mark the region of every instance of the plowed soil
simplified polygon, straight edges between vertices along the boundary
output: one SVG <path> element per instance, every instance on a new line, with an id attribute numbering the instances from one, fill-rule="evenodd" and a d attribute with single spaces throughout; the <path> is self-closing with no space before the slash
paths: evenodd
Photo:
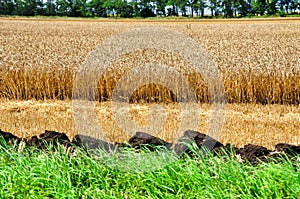
<path id="1" fill-rule="evenodd" d="M 225 145 L 214 139 L 199 132 L 189 130 L 185 132 L 183 137 L 180 138 L 178 143 L 169 143 L 161 139 L 142 132 L 137 132 L 134 136 L 130 138 L 128 143 L 111 143 L 104 141 L 95 139 L 91 137 L 82 135 L 76 135 L 72 141 L 65 135 L 67 134 L 46 130 L 40 137 L 34 136 L 29 139 L 21 139 L 11 133 L 2 131 L 0 129 L 0 136 L 2 136 L 7 143 L 12 144 L 23 142 L 28 147 L 35 147 L 39 149 L 45 150 L 50 143 L 57 145 L 59 144 L 65 147 L 69 147 L 76 146 L 83 147 L 86 149 L 102 149 L 108 152 L 117 151 L 122 147 L 133 147 L 138 153 L 143 146 L 144 146 L 153 151 L 157 146 L 163 146 L 170 150 L 172 150 L 179 156 L 183 155 L 184 153 L 193 156 L 188 144 L 195 143 L 201 149 L 210 148 L 215 155 L 222 153 L 230 154 L 232 152 L 240 157 L 242 162 L 246 162 L 255 165 L 259 164 L 261 162 L 267 162 L 286 155 L 290 157 L 297 157 L 300 153 L 300 146 L 297 146 L 288 144 L 280 143 L 276 145 L 275 150 L 271 151 L 264 147 L 250 144 L 246 145 L 241 148 L 237 148 L 234 146 L 229 144 Z"/>

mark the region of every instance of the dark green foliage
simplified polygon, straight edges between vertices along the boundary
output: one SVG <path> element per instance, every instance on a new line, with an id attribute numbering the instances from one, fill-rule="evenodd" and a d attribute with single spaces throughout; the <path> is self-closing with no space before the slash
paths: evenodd
<path id="1" fill-rule="evenodd" d="M 260 0 L 255 1 L 247 0 L 159 0 L 135 0 L 131 1 L 123 0 L 93 0 L 89 1 L 83 0 L 48 0 L 44 1 L 38 0 L 0 0 L 0 15 L 10 15 L 33 16 L 39 15 L 50 16 L 90 17 L 121 17 L 125 18 L 136 17 L 173 16 L 197 16 L 204 17 L 205 13 L 205 10 L 209 10 L 211 17 L 221 16 L 226 17 L 240 17 L 258 15 L 274 15 L 285 16 L 288 14 L 296 14 L 300 12 L 300 5 L 298 0 L 270 0 L 272 1 Z"/>
<path id="2" fill-rule="evenodd" d="M 154 17 L 155 15 L 153 11 L 147 6 L 148 7 L 143 8 L 140 13 L 141 17 L 145 18 L 148 17 Z"/>

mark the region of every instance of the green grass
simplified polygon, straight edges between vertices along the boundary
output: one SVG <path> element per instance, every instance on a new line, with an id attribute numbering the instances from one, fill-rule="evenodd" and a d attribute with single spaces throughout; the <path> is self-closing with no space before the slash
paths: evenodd
<path id="1" fill-rule="evenodd" d="M 214 157 L 209 155 L 201 158 L 176 158 L 174 162 L 163 168 L 151 172 L 139 173 L 130 173 L 112 168 L 104 163 L 110 156 L 103 156 L 101 158 L 90 155 L 86 155 L 82 150 L 78 150 L 76 156 L 70 156 L 62 149 L 57 150 L 41 151 L 33 149 L 21 149 L 3 144 L 0 148 L 0 198 L 43 198 L 47 197 L 52 198 L 248 198 L 299 198 L 300 194 L 300 176 L 299 172 L 300 168 L 299 160 L 292 160 L 285 158 L 279 163 L 263 163 L 257 166 L 253 166 L 248 164 L 242 164 L 232 157 Z"/>

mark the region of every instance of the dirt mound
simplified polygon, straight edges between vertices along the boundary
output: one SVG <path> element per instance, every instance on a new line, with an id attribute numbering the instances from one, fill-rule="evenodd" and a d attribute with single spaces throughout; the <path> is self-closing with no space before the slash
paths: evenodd
<path id="1" fill-rule="evenodd" d="M 184 153 L 190 154 L 194 153 L 191 150 L 192 144 L 195 143 L 198 148 L 202 148 L 203 150 L 207 149 L 212 150 L 216 150 L 219 148 L 224 146 L 224 145 L 213 138 L 205 134 L 196 131 L 190 130 L 186 130 L 183 136 L 184 137 L 179 138 L 178 142 L 174 147 L 174 151 L 179 155 L 183 154 Z"/>
<path id="2" fill-rule="evenodd" d="M 152 151 L 159 146 L 163 146 L 169 148 L 173 145 L 172 144 L 165 141 L 161 139 L 146 133 L 141 132 L 137 132 L 133 137 L 129 139 L 129 145 L 133 148 L 137 149 L 141 149 L 143 146 L 147 146 L 147 150 L 148 148 L 151 152 Z"/>
<path id="3" fill-rule="evenodd" d="M 98 149 L 100 148 L 104 150 L 109 152 L 113 151 L 118 150 L 118 146 L 117 144 L 113 144 L 105 141 L 96 139 L 92 137 L 83 135 L 76 135 L 73 140 L 72 143 L 78 146 L 90 149 Z"/>
<path id="4" fill-rule="evenodd" d="M 250 144 L 247 144 L 249 145 L 245 145 L 242 149 L 241 147 L 239 155 L 240 154 L 242 159 L 248 161 L 253 164 L 258 164 L 260 160 L 261 161 L 266 161 L 266 156 L 268 156 L 269 155 L 271 151 L 264 147 Z"/>
<path id="5" fill-rule="evenodd" d="M 275 148 L 277 150 L 275 151 L 283 152 L 288 154 L 292 154 L 295 153 L 300 154 L 300 146 L 296 146 L 284 143 L 280 143 L 278 144 L 277 144 Z"/>
<path id="6" fill-rule="evenodd" d="M 71 146 L 70 141 L 66 134 L 53 131 L 44 130 L 46 131 L 44 133 L 40 135 L 40 138 L 36 137 L 38 136 L 33 136 L 31 139 L 27 140 L 27 145 L 31 146 L 35 146 L 37 148 L 43 148 L 43 149 L 47 148 L 47 145 L 52 144 L 60 144 L 63 146 L 67 146 L 65 147 Z"/>
<path id="7" fill-rule="evenodd" d="M 300 146 L 282 143 L 277 144 L 275 151 L 268 150 L 267 148 L 260 146 L 249 144 L 239 149 L 230 144 L 224 145 L 220 142 L 209 136 L 199 132 L 190 130 L 186 131 L 182 137 L 178 139 L 178 143 L 174 144 L 174 145 L 154 136 L 142 132 L 138 132 L 131 138 L 130 138 L 128 143 L 112 143 L 90 137 L 83 135 L 76 135 L 72 141 L 68 138 L 66 134 L 47 130 L 38 137 L 34 136 L 27 140 L 19 138 L 11 133 L 2 131 L 0 129 L 0 134 L 4 139 L 6 143 L 11 144 L 19 143 L 24 140 L 25 145 L 29 147 L 35 147 L 39 149 L 46 149 L 51 143 L 54 148 L 60 145 L 64 147 L 68 147 L 77 146 L 92 150 L 97 149 L 101 149 L 108 152 L 117 151 L 122 147 L 132 147 L 138 152 L 145 147 L 151 151 L 155 150 L 158 147 L 165 147 L 169 150 L 173 150 L 176 154 L 180 156 L 184 153 L 193 156 L 191 145 L 196 145 L 200 150 L 210 149 L 213 154 L 230 154 L 231 151 L 240 156 L 243 162 L 247 162 L 255 165 L 261 162 L 268 162 L 272 158 L 276 158 L 282 155 L 287 155 L 291 157 L 294 157 L 300 154 Z"/>
<path id="8" fill-rule="evenodd" d="M 205 146 L 210 149 L 214 149 L 216 148 L 223 147 L 224 145 L 213 138 L 205 134 L 197 132 L 198 131 L 196 131 L 189 130 L 185 132 L 183 138 L 182 136 L 181 140 L 188 139 L 195 142 L 196 143 L 198 147 Z"/>
<path id="9" fill-rule="evenodd" d="M 7 143 L 12 143 L 17 142 L 18 144 L 21 140 L 21 139 L 14 135 L 8 132 L 3 132 L 5 131 L 0 130 L 0 136 L 2 136 L 6 142 Z"/>

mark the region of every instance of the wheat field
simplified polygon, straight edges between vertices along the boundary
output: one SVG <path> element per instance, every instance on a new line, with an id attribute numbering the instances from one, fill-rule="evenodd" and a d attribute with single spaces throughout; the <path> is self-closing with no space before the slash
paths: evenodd
<path id="1" fill-rule="evenodd" d="M 173 20 L 165 21 L 161 20 L 155 21 L 131 20 L 116 21 L 104 20 L 84 20 L 16 19 L 0 18 L 0 98 L 1 102 L 0 129 L 12 132 L 25 137 L 41 133 L 46 129 L 61 131 L 73 136 L 77 133 L 73 123 L 71 102 L 74 80 L 80 66 L 91 50 L 95 49 L 99 44 L 112 36 L 133 28 L 144 27 L 161 27 L 182 33 L 190 37 L 207 51 L 218 68 L 224 85 L 227 99 L 227 115 L 220 139 L 225 143 L 233 143 L 239 146 L 249 143 L 259 144 L 271 148 L 278 142 L 285 142 L 295 144 L 300 144 L 300 48 L 299 43 L 300 19 L 286 20 L 249 20 L 179 21 Z M 189 63 L 175 54 L 153 49 L 147 49 L 142 52 L 135 52 L 124 55 L 114 62 L 99 80 L 96 91 L 97 109 L 97 114 L 110 134 L 109 138 L 113 141 L 125 141 L 130 135 L 125 135 L 114 123 L 109 106 L 112 92 L 117 83 L 124 74 L 134 66 L 144 64 L 154 60 L 162 64 L 170 66 L 183 73 L 195 91 L 201 111 L 199 118 L 199 131 L 206 132 L 209 120 L 210 104 L 210 95 L 202 77 L 189 67 Z M 170 142 L 180 122 L 178 115 L 179 110 L 174 99 L 174 94 L 164 87 L 156 85 L 147 85 L 134 92 L 131 101 L 131 118 L 141 124 L 147 124 L 147 116 L 150 105 L 143 102 L 150 102 L 163 103 L 168 113 L 168 119 L 163 130 L 158 136 Z"/>

